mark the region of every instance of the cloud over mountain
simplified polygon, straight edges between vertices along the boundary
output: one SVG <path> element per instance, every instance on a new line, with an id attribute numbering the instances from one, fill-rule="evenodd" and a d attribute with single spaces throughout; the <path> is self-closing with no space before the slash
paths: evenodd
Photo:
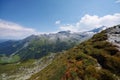
<path id="1" fill-rule="evenodd" d="M 107 15 L 100 17 L 96 15 L 91 15 L 87 14 L 80 19 L 80 21 L 76 22 L 73 26 L 73 24 L 62 25 L 60 26 L 60 30 L 70 30 L 75 32 L 76 31 L 86 31 L 90 30 L 94 28 L 100 27 L 104 25 L 104 26 L 108 26 L 109 27 L 115 25 L 120 24 L 120 13 L 116 13 L 112 15 Z"/>
<path id="2" fill-rule="evenodd" d="M 2 20 L 0 20 L 0 38 L 3 39 L 18 39 L 25 38 L 25 37 L 30 35 L 33 34 L 37 34 L 38 32 L 36 30 L 31 28 L 27 28 L 15 23 Z"/>

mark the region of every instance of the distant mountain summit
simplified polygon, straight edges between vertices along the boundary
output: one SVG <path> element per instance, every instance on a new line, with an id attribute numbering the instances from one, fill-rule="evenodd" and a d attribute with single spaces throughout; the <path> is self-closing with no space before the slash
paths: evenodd
<path id="1" fill-rule="evenodd" d="M 104 26 L 102 26 L 97 28 L 96 28 L 89 31 L 88 32 L 98 33 L 99 32 L 106 29 L 108 27 Z"/>
<path id="2" fill-rule="evenodd" d="M 63 31 L 57 32 L 60 34 L 70 34 L 72 32 L 68 30 L 69 31 Z"/>

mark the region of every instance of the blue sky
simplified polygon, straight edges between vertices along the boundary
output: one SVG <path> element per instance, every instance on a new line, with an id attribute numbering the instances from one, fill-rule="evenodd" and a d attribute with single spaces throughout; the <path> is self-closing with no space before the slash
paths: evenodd
<path id="1" fill-rule="evenodd" d="M 86 25 L 87 24 L 82 22 L 87 20 L 84 19 L 91 20 L 96 19 L 101 20 L 102 17 L 103 19 L 101 22 L 102 24 L 104 20 L 106 21 L 106 16 L 110 15 L 111 16 L 108 18 L 107 16 L 107 19 L 111 19 L 111 17 L 115 19 L 114 20 L 112 19 L 111 21 L 118 21 L 113 23 L 114 24 L 118 24 L 120 19 L 119 16 L 120 18 L 120 0 L 0 0 L 0 23 L 2 27 L 2 28 L 0 28 L 2 31 L 2 32 L 5 31 L 5 30 L 2 30 L 3 29 L 3 26 L 6 30 L 7 26 L 9 28 L 13 27 L 12 28 L 18 27 L 17 30 L 20 26 L 23 29 L 28 29 L 28 32 L 30 28 L 31 32 L 31 33 L 38 32 L 36 33 L 43 32 L 55 32 L 61 30 L 71 30 L 75 31 L 77 30 L 73 28 L 76 28 L 82 30 L 89 29 L 87 30 L 94 28 L 94 27 L 87 28 L 89 27 L 87 26 Z M 3 32 L 3 36 L 0 36 L 2 38 L 9 38 L 13 33 L 8 35 L 4 33 Z M 30 33 L 29 32 L 26 34 L 25 32 L 25 35 L 21 34 L 21 37 L 26 36 Z M 93 23 L 91 24 L 96 24 L 95 27 L 99 26 L 100 24 Z M 14 32 L 14 30 L 12 31 L 13 30 L 9 31 L 7 32 Z M 13 38 L 16 37 L 14 34 Z M 90 23 L 89 20 L 88 22 Z M 90 25 L 93 26 L 95 25 Z M 96 22 L 95 20 L 94 22 Z M 106 24 L 105 22 L 104 24 Z M 84 25 L 82 25 L 83 23 Z M 111 26 L 112 24 L 111 25 L 108 26 Z M 32 30 L 33 28 L 33 32 Z M 20 32 L 22 32 L 21 30 Z M 117 20 L 116 19 L 117 17 Z"/>

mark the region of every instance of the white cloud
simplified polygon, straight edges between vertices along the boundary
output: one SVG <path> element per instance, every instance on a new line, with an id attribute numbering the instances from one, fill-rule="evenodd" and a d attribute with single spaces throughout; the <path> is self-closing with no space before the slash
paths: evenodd
<path id="1" fill-rule="evenodd" d="M 120 3 L 120 0 L 116 0 L 116 3 Z"/>
<path id="2" fill-rule="evenodd" d="M 26 28 L 22 26 L 15 23 L 2 20 L 0 20 L 0 38 L 7 39 L 21 39 L 26 37 L 32 34 L 36 34 L 39 33 L 35 30 L 31 28 Z"/>
<path id="3" fill-rule="evenodd" d="M 69 30 L 75 32 L 76 32 L 76 30 L 77 26 L 68 24 L 66 25 L 64 25 L 60 26 L 60 30 L 66 31 Z"/>
<path id="4" fill-rule="evenodd" d="M 80 21 L 79 21 L 73 25 L 68 24 L 70 25 L 64 25 L 60 26 L 60 30 L 70 30 L 75 32 L 82 31 L 87 31 L 98 27 L 105 26 L 111 27 L 111 26 L 115 25 L 120 24 L 120 13 L 115 13 L 117 14 L 110 15 L 106 15 L 102 17 L 100 17 L 96 15 L 89 15 L 87 14 L 80 19 Z"/>
<path id="5" fill-rule="evenodd" d="M 61 22 L 62 21 L 58 20 L 54 23 L 57 25 L 61 23 Z"/>

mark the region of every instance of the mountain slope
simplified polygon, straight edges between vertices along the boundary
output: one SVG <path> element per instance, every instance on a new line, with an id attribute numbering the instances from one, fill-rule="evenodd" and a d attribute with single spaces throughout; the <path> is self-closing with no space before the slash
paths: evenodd
<path id="1" fill-rule="evenodd" d="M 118 48 L 119 48 L 118 43 L 117 44 L 111 43 L 109 35 L 111 32 L 116 37 L 114 41 L 117 42 L 115 41 L 119 42 L 120 41 L 118 35 L 120 35 L 119 30 L 120 32 L 120 25 L 117 25 L 117 26 L 110 28 L 99 33 L 95 35 L 90 39 L 89 40 L 84 42 L 77 46 L 61 54 L 56 57 L 53 62 L 44 69 L 41 71 L 33 75 L 29 80 L 119 80 L 120 78 L 120 52 Z M 117 32 L 117 36 L 115 35 Z M 115 29 L 116 28 L 118 29 Z"/>
<path id="2" fill-rule="evenodd" d="M 53 54 L 50 54 L 41 58 L 42 59 L 33 59 L 22 62 L 20 62 L 12 64 L 3 64 L 5 65 L 1 64 L 0 65 L 0 80 L 25 80 L 30 78 L 31 76 L 32 75 L 39 72 L 40 71 L 52 62 L 52 61 L 56 55 L 57 54 L 51 53 Z"/>

